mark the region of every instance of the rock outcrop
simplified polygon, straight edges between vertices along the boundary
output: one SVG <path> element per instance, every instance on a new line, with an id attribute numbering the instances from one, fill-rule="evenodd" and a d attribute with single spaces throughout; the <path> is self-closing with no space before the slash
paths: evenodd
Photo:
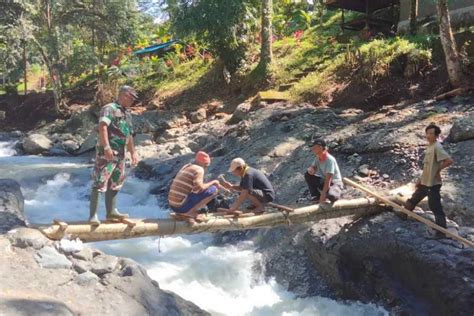
<path id="1" fill-rule="evenodd" d="M 124 315 L 209 315 L 204 310 L 174 294 L 161 289 L 156 281 L 150 279 L 145 269 L 133 260 L 107 255 L 100 251 L 83 246 L 80 241 L 52 242 L 46 238 L 37 230 L 25 227 L 25 220 L 23 212 L 23 199 L 19 184 L 12 180 L 1 179 L 0 184 L 0 268 L 0 310 L 8 315 L 44 314 L 67 315 L 112 315 L 118 313 Z"/>

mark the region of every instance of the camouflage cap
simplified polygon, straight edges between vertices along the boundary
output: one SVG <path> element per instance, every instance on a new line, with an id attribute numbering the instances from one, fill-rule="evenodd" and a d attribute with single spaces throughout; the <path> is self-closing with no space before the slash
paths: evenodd
<path id="1" fill-rule="evenodd" d="M 134 99 L 138 99 L 138 95 L 136 91 L 133 87 L 126 85 L 124 85 L 120 88 L 119 93 L 120 94 L 125 93 L 125 92 L 130 94 L 130 95 L 134 97 Z"/>

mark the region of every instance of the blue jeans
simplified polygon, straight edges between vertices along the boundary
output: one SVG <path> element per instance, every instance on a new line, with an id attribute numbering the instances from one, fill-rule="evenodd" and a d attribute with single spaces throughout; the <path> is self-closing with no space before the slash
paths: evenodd
<path id="1" fill-rule="evenodd" d="M 173 211 L 177 213 L 186 213 L 203 200 L 214 195 L 218 191 L 217 187 L 213 185 L 207 189 L 199 193 L 189 193 L 183 203 L 180 207 L 176 207 L 170 206 Z"/>

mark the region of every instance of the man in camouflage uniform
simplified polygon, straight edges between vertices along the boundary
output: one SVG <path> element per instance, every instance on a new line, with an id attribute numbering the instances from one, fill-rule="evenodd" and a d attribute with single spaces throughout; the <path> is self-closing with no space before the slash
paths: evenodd
<path id="1" fill-rule="evenodd" d="M 118 219 L 129 216 L 116 211 L 116 195 L 123 185 L 125 178 L 125 153 L 127 149 L 130 153 L 133 167 L 138 163 L 138 157 L 134 147 L 131 116 L 127 110 L 134 102 L 137 98 L 137 94 L 133 88 L 129 86 L 122 86 L 120 90 L 117 101 L 106 105 L 101 110 L 99 121 L 99 135 L 96 147 L 96 159 L 94 169 L 92 174 L 93 184 L 90 200 L 90 215 L 89 222 L 96 225 L 100 224 L 97 214 L 99 194 L 105 192 L 105 196 L 107 219 Z"/>

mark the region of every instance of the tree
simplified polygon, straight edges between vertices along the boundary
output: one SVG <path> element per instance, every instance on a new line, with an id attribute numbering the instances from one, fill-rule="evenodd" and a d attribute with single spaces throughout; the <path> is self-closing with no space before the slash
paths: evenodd
<path id="1" fill-rule="evenodd" d="M 231 74 L 235 73 L 245 59 L 245 55 L 251 35 L 252 28 L 256 21 L 255 16 L 257 9 L 257 0 L 234 0 L 230 1 L 216 0 L 166 0 L 166 9 L 170 17 L 172 30 L 179 36 L 193 36 L 199 40 L 209 44 L 209 49 L 221 59 L 225 66 Z"/>
<path id="2" fill-rule="evenodd" d="M 462 76 L 461 63 L 460 56 L 457 50 L 455 41 L 451 26 L 447 0 L 438 0 L 437 9 L 438 10 L 439 22 L 440 38 L 443 48 L 445 55 L 446 64 L 450 82 L 454 88 L 458 87 L 462 85 Z"/>
<path id="3" fill-rule="evenodd" d="M 417 23 L 418 11 L 419 3 L 418 5 L 418 0 L 410 0 L 410 26 L 409 31 L 410 29 L 410 34 L 414 35 L 417 31 Z"/>
<path id="4" fill-rule="evenodd" d="M 269 67 L 272 61 L 272 22 L 273 4 L 272 0 L 262 0 L 262 14 L 261 37 L 261 43 L 260 64 L 266 74 L 268 73 Z"/>

